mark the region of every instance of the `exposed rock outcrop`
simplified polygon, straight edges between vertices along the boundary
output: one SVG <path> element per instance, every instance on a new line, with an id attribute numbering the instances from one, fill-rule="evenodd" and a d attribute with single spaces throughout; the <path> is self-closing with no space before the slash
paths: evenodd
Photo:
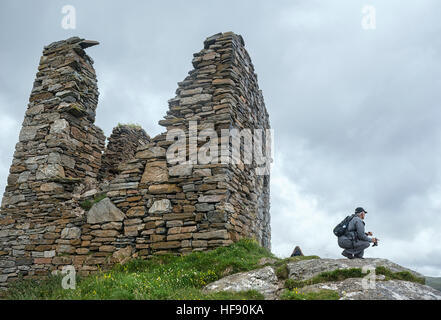
<path id="1" fill-rule="evenodd" d="M 263 294 L 266 299 L 277 299 L 277 292 L 281 289 L 281 285 L 279 282 L 273 267 L 268 266 L 263 268 L 247 272 L 230 275 L 206 286 L 205 290 L 208 292 L 229 291 L 237 292 L 241 291 L 256 290 Z"/>
<path id="2" fill-rule="evenodd" d="M 408 281 L 388 279 L 383 275 L 374 275 L 370 274 L 369 279 L 365 278 L 355 277 L 333 282 L 323 282 L 305 286 L 298 290 L 304 293 L 322 290 L 332 290 L 338 293 L 341 300 L 441 300 L 441 292 L 421 283 Z M 230 275 L 210 284 L 205 287 L 206 292 L 227 291 L 241 291 L 256 290 L 264 295 L 265 299 L 279 299 L 284 289 L 286 279 L 281 279 L 276 276 L 279 265 L 272 264 L 256 270 Z M 324 272 L 346 269 L 363 268 L 369 269 L 373 272 L 376 267 L 384 267 L 393 272 L 401 272 L 406 271 L 418 278 L 424 278 L 421 274 L 384 259 L 356 259 L 352 260 L 336 259 L 312 259 L 287 262 L 286 266 L 289 272 L 287 278 L 298 281 L 311 279 Z M 375 278 L 375 282 L 370 282 L 368 286 L 362 282 Z M 267 258 L 264 263 L 276 263 Z"/>
<path id="3" fill-rule="evenodd" d="M 407 281 L 398 280 L 376 281 L 374 289 L 364 290 L 362 284 L 362 279 L 351 278 L 340 282 L 330 283 L 324 283 L 308 286 L 302 289 L 304 292 L 320 290 L 332 290 L 337 291 L 340 296 L 340 300 L 441 300 L 441 292 L 434 289 L 426 285 Z"/>
<path id="4" fill-rule="evenodd" d="M 314 259 L 288 263 L 287 266 L 289 273 L 289 278 L 297 280 L 307 280 L 323 272 L 331 271 L 339 269 L 361 268 L 370 266 L 374 268 L 379 266 L 383 266 L 389 269 L 393 272 L 407 271 L 418 277 L 423 277 L 423 275 L 394 263 L 386 259 L 370 258 L 365 259 Z"/>

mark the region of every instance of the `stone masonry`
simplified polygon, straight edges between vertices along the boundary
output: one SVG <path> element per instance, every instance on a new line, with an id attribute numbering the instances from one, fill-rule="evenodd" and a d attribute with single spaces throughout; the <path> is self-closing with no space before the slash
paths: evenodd
<path id="1" fill-rule="evenodd" d="M 209 128 L 220 137 L 223 130 L 270 129 L 269 119 L 254 69 L 241 36 L 228 32 L 217 34 L 206 39 L 202 50 L 194 55 L 193 64 L 194 68 L 178 86 L 175 97 L 169 101 L 169 111 L 160 123 L 167 131 L 151 139 L 141 128 L 131 125 L 119 125 L 114 129 L 106 147 L 104 133 L 94 124 L 98 98 L 97 81 L 91 58 L 83 50 L 99 43 L 75 37 L 50 44 L 44 49 L 15 151 L 0 212 L 0 287 L 6 287 L 7 282 L 20 277 L 37 277 L 56 272 L 66 265 L 74 265 L 79 274 L 87 274 L 136 257 L 143 258 L 165 253 L 183 254 L 228 245 L 244 237 L 256 239 L 262 245 L 270 249 L 269 174 L 257 174 L 256 168 L 262 165 L 253 159 L 251 163 L 241 161 L 216 161 L 210 151 L 210 162 L 201 163 L 196 156 L 206 149 L 207 137 L 199 134 Z M 169 152 L 179 138 L 184 142 L 184 155 L 179 162 L 171 161 Z M 221 140 L 210 137 L 209 143 L 220 146 Z M 241 154 L 249 152 L 245 143 L 240 145 Z M 197 131 L 192 130 L 191 124 L 197 124 Z M 180 137 L 174 134 L 179 129 Z M 233 144 L 227 139 L 227 146 Z"/>
<path id="2" fill-rule="evenodd" d="M 146 144 L 150 142 L 150 138 L 142 128 L 136 125 L 122 125 L 120 124 L 114 128 L 111 135 L 108 139 L 107 147 L 102 157 L 102 162 L 100 170 L 100 180 L 110 180 L 116 176 L 119 172 L 118 165 L 124 163 L 134 157 L 138 147 Z"/>

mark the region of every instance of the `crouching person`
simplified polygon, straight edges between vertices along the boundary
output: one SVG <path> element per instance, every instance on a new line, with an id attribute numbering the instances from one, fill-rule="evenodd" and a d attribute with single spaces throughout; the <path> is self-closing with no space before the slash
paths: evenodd
<path id="1" fill-rule="evenodd" d="M 345 249 L 342 253 L 342 255 L 350 259 L 357 258 L 363 259 L 364 250 L 370 246 L 370 243 L 376 243 L 378 239 L 367 237 L 372 236 L 372 232 L 365 233 L 365 226 L 364 219 L 367 212 L 363 208 L 359 207 L 355 209 L 355 214 L 351 221 L 349 222 L 346 233 L 338 238 L 338 244 L 341 248 Z"/>

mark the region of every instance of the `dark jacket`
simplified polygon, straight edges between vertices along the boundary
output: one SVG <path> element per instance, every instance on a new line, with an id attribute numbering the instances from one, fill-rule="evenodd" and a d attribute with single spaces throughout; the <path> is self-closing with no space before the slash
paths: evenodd
<path id="1" fill-rule="evenodd" d="M 360 217 L 356 216 L 349 222 L 346 234 L 342 237 L 346 237 L 352 240 L 358 240 L 372 242 L 372 239 L 366 235 L 365 230 L 365 223 Z"/>

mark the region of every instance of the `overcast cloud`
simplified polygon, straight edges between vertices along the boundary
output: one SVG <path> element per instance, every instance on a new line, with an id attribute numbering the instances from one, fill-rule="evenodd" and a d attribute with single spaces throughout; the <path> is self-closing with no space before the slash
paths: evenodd
<path id="1" fill-rule="evenodd" d="M 101 45 L 86 50 L 94 60 L 99 82 L 100 96 L 96 122 L 108 136 L 117 123 L 138 122 L 152 137 L 164 130 L 157 123 L 168 109 L 167 100 L 173 97 L 177 86 L 192 68 L 192 54 L 202 49 L 204 38 L 218 32 L 233 31 L 243 36 L 257 73 L 275 135 L 275 162 L 271 178 L 272 251 L 280 256 L 288 256 L 296 244 L 306 253 L 335 258 L 342 257 L 331 228 L 360 205 L 369 210 L 365 225 L 381 240 L 378 247 L 368 249 L 365 256 L 387 258 L 427 275 L 441 276 L 441 109 L 439 105 L 441 100 L 441 2 L 437 0 L 413 0 L 281 1 L 121 1 L 111 4 L 107 1 L 15 1 L 1 0 L 0 5 L 0 189 L 4 191 L 9 168 L 38 64 L 44 45 L 73 36 L 100 41 Z M 75 6 L 77 15 L 77 30 L 63 30 L 61 8 L 67 4 Z M 362 9 L 365 4 L 374 5 L 377 14 L 375 31 L 361 28 Z"/>

